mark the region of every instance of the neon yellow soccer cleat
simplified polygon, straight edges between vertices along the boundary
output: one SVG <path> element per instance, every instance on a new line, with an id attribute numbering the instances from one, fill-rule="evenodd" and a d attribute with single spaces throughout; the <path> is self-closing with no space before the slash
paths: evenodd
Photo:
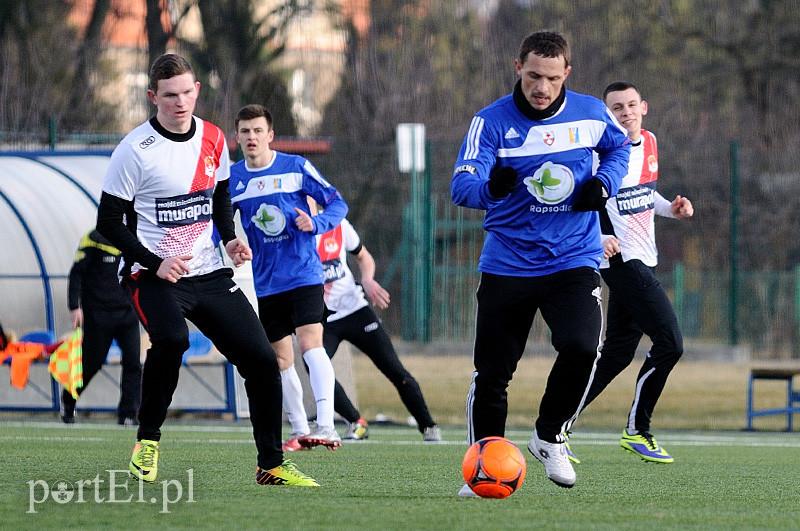
<path id="1" fill-rule="evenodd" d="M 129 470 L 135 479 L 149 483 L 155 482 L 158 470 L 159 442 L 155 441 L 142 439 L 135 444 L 129 466 Z"/>
<path id="2" fill-rule="evenodd" d="M 650 462 L 669 464 L 674 462 L 674 458 L 666 452 L 664 448 L 659 446 L 656 440 L 650 433 L 646 432 L 639 433 L 635 435 L 630 435 L 625 428 L 620 441 L 620 446 L 638 456 L 643 460 Z"/>
<path id="3" fill-rule="evenodd" d="M 274 468 L 267 470 L 257 467 L 256 474 L 256 482 L 261 485 L 279 485 L 309 487 L 317 487 L 321 486 L 314 479 L 300 471 L 291 460 L 285 459 L 282 464 Z"/>

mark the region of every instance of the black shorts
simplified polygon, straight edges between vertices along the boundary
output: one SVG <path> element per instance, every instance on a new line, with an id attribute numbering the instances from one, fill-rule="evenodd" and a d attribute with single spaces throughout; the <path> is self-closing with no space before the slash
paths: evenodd
<path id="1" fill-rule="evenodd" d="M 297 327 L 310 324 L 323 322 L 325 307 L 323 296 L 324 292 L 323 284 L 298 287 L 285 292 L 258 298 L 259 317 L 270 342 L 273 343 L 293 333 Z"/>

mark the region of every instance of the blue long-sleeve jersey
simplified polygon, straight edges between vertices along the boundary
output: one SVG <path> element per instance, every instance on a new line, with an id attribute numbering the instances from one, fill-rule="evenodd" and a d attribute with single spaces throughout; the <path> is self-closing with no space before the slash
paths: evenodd
<path id="1" fill-rule="evenodd" d="M 475 114 L 461 148 L 451 183 L 452 200 L 459 206 L 486 210 L 483 229 L 487 232 L 478 268 L 482 272 L 510 276 L 541 276 L 581 266 L 598 267 L 603 253 L 597 212 L 572 211 L 572 205 L 582 185 L 592 177 L 593 152 L 597 152 L 600 162 L 595 176 L 600 179 L 611 196 L 615 195 L 622 179 L 627 173 L 629 146 L 625 132 L 600 99 L 566 90 L 564 102 L 554 116 L 541 120 L 532 120 L 517 107 L 512 92 Z M 495 165 L 513 167 L 518 175 L 516 184 L 508 197 L 496 201 L 488 192 L 489 173 Z"/>
<path id="2" fill-rule="evenodd" d="M 315 235 L 325 233 L 338 225 L 348 212 L 347 205 L 337 190 L 323 178 L 311 162 L 299 156 L 276 152 L 273 160 L 267 167 L 254 169 L 248 168 L 243 160 L 231 166 L 231 175 L 229 183 L 232 206 L 240 212 L 241 222 L 253 251 L 253 271 L 256 296 L 261 297 L 280 293 L 299 287 L 324 283 L 323 269 L 317 252 Z M 308 196 L 312 197 L 325 211 L 313 218 L 314 232 L 302 232 L 295 226 L 296 207 L 309 214 Z"/>

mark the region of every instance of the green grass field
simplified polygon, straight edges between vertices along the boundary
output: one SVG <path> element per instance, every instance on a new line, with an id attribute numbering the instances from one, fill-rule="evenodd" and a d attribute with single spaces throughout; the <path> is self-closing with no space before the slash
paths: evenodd
<path id="1" fill-rule="evenodd" d="M 255 453 L 247 423 L 212 422 L 197 426 L 168 420 L 163 432 L 159 480 L 138 492 L 139 484 L 122 474 L 115 475 L 114 503 L 110 503 L 109 470 L 125 470 L 135 431 L 111 425 L 92 423 L 64 426 L 55 421 L 0 421 L 0 486 L 0 512 L 3 529 L 89 528 L 348 529 L 486 529 L 538 528 L 561 529 L 786 529 L 800 526 L 800 438 L 795 434 L 679 431 L 659 432 L 659 441 L 677 458 L 673 465 L 646 464 L 619 448 L 617 432 L 578 432 L 573 438 L 573 448 L 584 461 L 576 467 L 579 481 L 573 490 L 560 489 L 545 478 L 542 467 L 526 452 L 529 473 L 523 487 L 507 500 L 461 499 L 455 495 L 461 484 L 460 463 L 464 451 L 463 428 L 446 428 L 442 444 L 422 444 L 418 433 L 410 428 L 373 426 L 369 441 L 347 444 L 335 453 L 319 449 L 291 454 L 301 468 L 322 482 L 320 489 L 257 486 L 254 482 Z M 506 434 L 524 450 L 528 431 L 513 431 Z M 83 503 L 78 503 L 79 481 L 83 480 Z M 66 503 L 56 502 L 60 495 L 73 497 Z"/>

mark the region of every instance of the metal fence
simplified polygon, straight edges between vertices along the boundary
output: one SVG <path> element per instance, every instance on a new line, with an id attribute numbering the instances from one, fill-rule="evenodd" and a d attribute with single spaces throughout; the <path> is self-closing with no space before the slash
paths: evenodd
<path id="1" fill-rule="evenodd" d="M 469 343 L 474 333 L 475 295 L 479 277 L 476 267 L 483 241 L 482 212 L 455 207 L 450 200 L 449 183 L 458 145 L 451 142 L 433 142 L 428 147 L 429 162 L 423 175 L 402 174 L 398 171 L 394 146 L 352 146 L 336 143 L 331 153 L 313 161 L 342 191 L 351 207 L 350 218 L 378 262 L 378 277 L 394 295 L 393 305 L 383 316 L 388 329 L 408 340 Z M 693 197 L 697 215 L 689 222 L 657 219 L 658 242 L 661 254 L 658 276 L 673 300 L 686 341 L 721 346 L 737 345 L 749 349 L 754 358 L 800 358 L 800 268 L 790 265 L 781 270 L 754 270 L 759 254 L 772 258 L 765 263 L 793 263 L 791 242 L 774 241 L 774 235 L 755 248 L 758 235 L 745 238 L 755 225 L 764 226 L 763 211 L 748 206 L 761 200 L 764 184 L 757 169 L 748 168 L 740 178 L 737 158 L 723 163 L 730 177 L 738 180 L 712 183 L 718 192 Z M 768 185 L 784 192 L 800 187 L 796 174 L 772 175 Z M 540 318 L 536 319 L 530 338 L 533 343 L 549 343 L 548 332 Z M 792 227 L 780 227 L 786 234 L 798 233 L 800 222 L 795 216 L 787 221 Z M 717 151 L 724 153 L 730 148 L 723 143 Z M 761 186 L 747 185 L 760 180 Z M 668 189 L 681 189 L 673 183 Z"/>
<path id="2" fill-rule="evenodd" d="M 710 185 L 718 192 L 694 198 L 696 217 L 688 222 L 657 220 L 660 255 L 659 278 L 673 300 L 686 341 L 745 346 L 758 358 L 800 358 L 800 268 L 797 264 L 798 239 L 789 237 L 800 233 L 800 222 L 795 209 L 785 209 L 776 223 L 763 215 L 767 205 L 787 203 L 800 195 L 800 179 L 793 173 L 763 175 L 748 156 L 742 172 L 733 158 L 727 171 L 735 180 L 720 183 L 718 175 Z M 429 142 L 425 171 L 418 174 L 399 173 L 395 145 L 350 145 L 336 141 L 330 154 L 308 156 L 321 171 L 342 192 L 351 207 L 349 217 L 378 263 L 377 277 L 392 294 L 392 305 L 382 316 L 389 331 L 411 341 L 470 343 L 474 332 L 475 294 L 479 277 L 476 268 L 483 241 L 482 213 L 453 206 L 449 191 L 450 178 L 458 147 L 457 142 Z M 114 142 L 109 135 L 79 135 L 58 139 L 53 147 L 63 150 L 71 146 Z M 538 317 L 531 333 L 531 342 L 549 342 L 547 328 Z M 14 150 L 26 149 L 17 137 Z M 724 153 L 728 147 L 724 145 L 715 150 Z M 39 143 L 48 135 L 37 135 Z M 665 180 L 668 188 L 679 189 Z"/>

